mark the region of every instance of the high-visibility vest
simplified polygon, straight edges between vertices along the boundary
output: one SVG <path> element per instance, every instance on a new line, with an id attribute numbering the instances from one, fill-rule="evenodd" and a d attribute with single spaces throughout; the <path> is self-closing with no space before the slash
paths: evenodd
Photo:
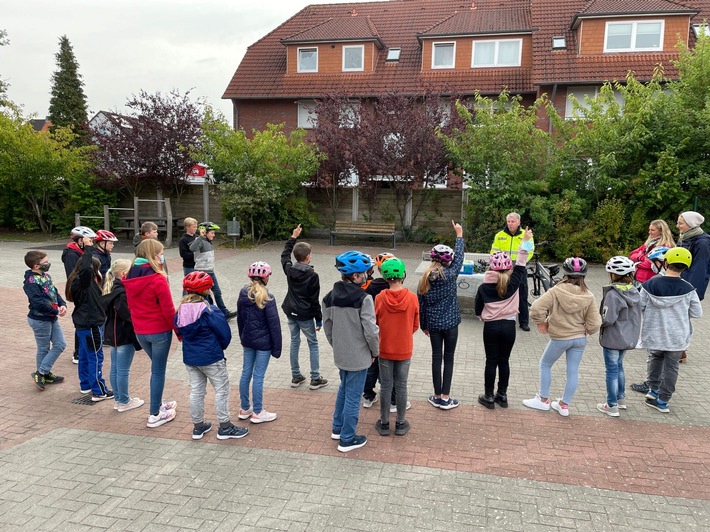
<path id="1" fill-rule="evenodd" d="M 490 253 L 492 254 L 496 252 L 506 252 L 514 263 L 516 262 L 518 250 L 523 240 L 524 232 L 523 228 L 519 230 L 517 234 L 512 236 L 506 231 L 504 230 L 497 233 L 494 238 Z M 528 260 L 531 260 L 534 253 L 531 251 L 528 255 Z"/>

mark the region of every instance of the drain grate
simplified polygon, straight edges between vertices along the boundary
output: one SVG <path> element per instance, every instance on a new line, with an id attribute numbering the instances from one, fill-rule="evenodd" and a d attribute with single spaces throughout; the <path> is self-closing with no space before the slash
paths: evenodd
<path id="1" fill-rule="evenodd" d="M 92 395 L 90 394 L 86 394 L 72 400 L 71 403 L 83 405 L 93 405 L 97 403 L 93 401 L 92 400 Z"/>

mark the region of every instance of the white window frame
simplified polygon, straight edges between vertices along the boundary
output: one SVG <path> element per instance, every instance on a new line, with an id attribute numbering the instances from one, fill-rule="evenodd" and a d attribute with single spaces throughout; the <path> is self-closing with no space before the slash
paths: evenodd
<path id="1" fill-rule="evenodd" d="M 314 100 L 302 100 L 298 101 L 297 112 L 297 124 L 299 128 L 306 129 L 314 129 L 317 125 L 317 116 L 314 112 L 317 104 Z"/>
<path id="2" fill-rule="evenodd" d="M 400 59 L 401 52 L 401 48 L 389 48 L 387 54 L 385 62 L 398 62 Z"/>
<path id="3" fill-rule="evenodd" d="M 471 68 L 511 67 L 517 67 L 521 66 L 523 41 L 520 37 L 515 39 L 484 40 L 473 40 L 472 43 Z M 518 42 L 518 56 L 516 64 L 499 64 L 499 49 L 500 43 L 506 43 L 509 42 Z M 492 64 L 474 65 L 476 43 L 487 44 L 494 43 L 494 61 Z"/>
<path id="4" fill-rule="evenodd" d="M 635 20 L 613 21 L 607 21 L 605 26 L 604 47 L 604 53 L 633 52 L 663 52 L 664 46 L 665 20 L 659 19 L 657 20 Z M 638 24 L 660 24 L 660 33 L 659 48 L 649 48 L 637 47 L 636 44 Z M 631 42 L 629 48 L 609 48 L 607 44 L 609 35 L 609 27 L 619 25 L 627 25 L 631 23 Z"/>
<path id="5" fill-rule="evenodd" d="M 572 86 L 567 88 L 567 95 L 565 99 L 565 120 L 579 120 L 585 118 L 576 114 L 569 96 L 574 95 L 584 110 L 589 108 L 586 101 L 585 96 L 586 95 L 593 99 L 597 97 L 602 87 L 603 86 Z M 615 89 L 614 92 L 614 97 L 623 111 L 624 99 L 621 93 Z"/>
<path id="6" fill-rule="evenodd" d="M 443 41 L 439 42 L 432 42 L 432 50 L 431 69 L 451 69 L 455 68 L 456 62 L 456 41 Z M 449 46 L 449 45 L 453 47 L 452 64 L 450 65 L 435 65 L 436 54 L 436 50 L 437 46 L 442 46 L 444 45 Z"/>
<path id="7" fill-rule="evenodd" d="M 342 48 L 342 72 L 357 72 L 364 71 L 365 55 L 365 49 L 364 45 L 344 45 Z M 345 63 L 345 57 L 347 49 L 359 49 L 361 53 L 360 55 L 361 61 L 361 67 L 357 68 L 346 68 Z"/>
<path id="8" fill-rule="evenodd" d="M 297 48 L 297 72 L 302 73 L 318 73 L 319 58 L 318 47 L 309 46 L 311 47 L 301 47 Z M 311 51 L 315 49 L 316 59 L 316 64 L 315 69 L 303 69 L 301 65 L 301 51 Z"/>

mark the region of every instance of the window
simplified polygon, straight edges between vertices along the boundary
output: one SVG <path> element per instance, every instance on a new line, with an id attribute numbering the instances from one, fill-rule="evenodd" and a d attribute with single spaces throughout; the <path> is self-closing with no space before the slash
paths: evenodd
<path id="1" fill-rule="evenodd" d="M 317 116 L 315 113 L 316 103 L 311 100 L 306 101 L 298 101 L 298 127 L 305 129 L 314 129 L 317 125 Z"/>
<path id="2" fill-rule="evenodd" d="M 706 37 L 710 37 L 710 27 L 705 23 L 701 24 L 693 24 L 692 27 L 694 33 L 696 38 L 700 36 L 700 35 L 704 35 Z"/>
<path id="3" fill-rule="evenodd" d="M 566 49 L 566 38 L 563 36 L 552 37 L 552 49 L 555 50 Z"/>
<path id="4" fill-rule="evenodd" d="M 298 63 L 297 72 L 318 72 L 318 48 L 298 48 Z"/>
<path id="5" fill-rule="evenodd" d="M 567 90 L 567 97 L 565 115 L 565 119 L 578 119 L 583 118 L 584 111 L 590 108 L 589 104 L 586 100 L 587 96 L 593 99 L 598 95 L 601 88 L 600 86 L 580 86 L 578 87 L 569 87 Z M 622 94 L 618 91 L 614 89 L 614 98 L 623 111 L 624 101 Z M 575 110 L 572 101 L 571 96 L 574 96 L 582 108 Z"/>
<path id="6" fill-rule="evenodd" d="M 512 66 L 520 66 L 521 62 L 522 39 L 513 39 L 511 40 L 499 40 L 473 41 L 472 67 L 477 68 L 481 67 Z"/>
<path id="7" fill-rule="evenodd" d="M 607 22 L 606 27 L 605 52 L 632 51 L 659 51 L 663 49 L 663 42 L 664 22 L 660 20 L 658 21 L 648 21 L 640 22 L 636 21 L 622 22 Z"/>
<path id="8" fill-rule="evenodd" d="M 360 120 L 360 102 L 352 101 L 343 106 L 341 109 L 339 125 L 342 128 L 352 128 L 359 124 Z"/>
<path id="9" fill-rule="evenodd" d="M 432 64 L 432 69 L 447 68 L 454 68 L 455 64 L 455 42 L 447 42 L 445 43 L 433 43 Z"/>
<path id="10" fill-rule="evenodd" d="M 342 59 L 342 71 L 364 71 L 364 45 L 358 45 L 356 46 L 343 46 Z"/>
<path id="11" fill-rule="evenodd" d="M 401 50 L 401 48 L 389 48 L 388 51 L 386 59 L 387 62 L 398 62 L 400 58 Z"/>

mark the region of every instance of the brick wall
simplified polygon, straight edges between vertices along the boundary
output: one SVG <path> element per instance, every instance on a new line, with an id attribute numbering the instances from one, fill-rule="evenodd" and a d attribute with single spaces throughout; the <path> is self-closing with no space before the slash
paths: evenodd
<path id="1" fill-rule="evenodd" d="M 612 19 L 620 22 L 626 20 L 632 21 L 657 20 L 665 19 L 663 46 L 663 52 L 676 52 L 675 47 L 678 41 L 679 37 L 687 44 L 689 32 L 689 18 L 686 14 L 681 16 L 653 17 L 638 17 L 619 19 Z M 588 55 L 603 54 L 606 28 L 606 24 L 610 19 L 594 19 L 582 21 L 579 29 L 580 55 Z"/>
<path id="2" fill-rule="evenodd" d="M 289 99 L 281 100 L 271 100 L 238 100 L 236 104 L 236 110 L 238 121 L 235 121 L 236 129 L 244 129 L 249 135 L 253 129 L 260 130 L 266 129 L 266 125 L 270 123 L 274 124 L 285 123 L 284 131 L 287 133 L 297 128 L 298 122 L 298 104 L 296 100 Z"/>

